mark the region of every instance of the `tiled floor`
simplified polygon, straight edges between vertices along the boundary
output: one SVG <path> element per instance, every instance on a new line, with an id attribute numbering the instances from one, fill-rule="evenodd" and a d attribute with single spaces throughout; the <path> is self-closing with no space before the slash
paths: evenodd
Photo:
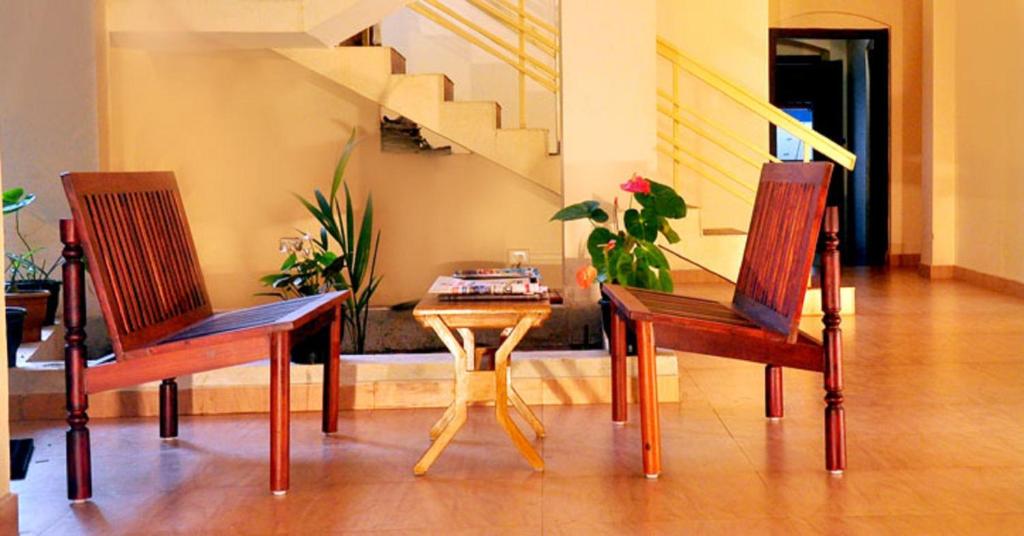
<path id="1" fill-rule="evenodd" d="M 299 414 L 293 420 L 291 493 L 273 498 L 267 491 L 267 427 L 265 415 L 184 418 L 178 444 L 160 443 L 155 419 L 92 421 L 95 499 L 89 503 L 71 506 L 65 501 L 63 427 L 59 422 L 14 423 L 14 436 L 35 436 L 38 448 L 27 480 L 12 484 L 20 498 L 22 531 L 35 534 L 154 534 L 162 532 L 282 533 L 375 532 L 462 534 L 782 533 L 1005 534 L 1024 532 L 1024 350 L 1024 301 L 954 282 L 927 282 L 908 272 L 857 276 L 859 315 L 845 322 L 849 470 L 840 478 L 823 470 L 821 376 L 795 371 L 786 371 L 786 419 L 776 424 L 762 419 L 762 369 L 758 365 L 686 355 L 681 360 L 681 403 L 662 406 L 664 474 L 657 482 L 641 478 L 636 407 L 625 429 L 611 426 L 608 406 L 536 407 L 550 434 L 537 444 L 547 464 L 545 473 L 533 473 L 502 434 L 487 408 L 475 408 L 465 429 L 425 477 L 413 477 L 411 468 L 428 443 L 427 431 L 441 410 L 343 412 L 340 436 L 323 438 L 317 414 Z"/>

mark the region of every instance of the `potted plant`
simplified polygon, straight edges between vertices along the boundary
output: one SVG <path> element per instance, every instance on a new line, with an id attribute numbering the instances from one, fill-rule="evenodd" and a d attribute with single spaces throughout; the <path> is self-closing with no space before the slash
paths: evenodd
<path id="1" fill-rule="evenodd" d="M 60 297 L 40 285 L 34 287 L 30 282 L 46 279 L 59 262 L 47 267 L 45 261 L 38 263 L 35 256 L 42 250 L 30 246 L 21 231 L 19 212 L 35 200 L 34 194 L 27 194 L 20 187 L 3 192 L 4 214 L 14 214 L 16 234 L 27 251 L 23 253 L 7 253 L 8 264 L 7 269 L 8 277 L 5 287 L 7 305 L 24 308 L 27 312 L 23 322 L 23 332 L 22 341 L 27 342 L 35 342 L 41 340 L 41 329 L 45 322 L 51 296 Z M 54 302 L 52 310 L 55 316 L 56 304 Z"/>
<path id="2" fill-rule="evenodd" d="M 345 333 L 352 333 L 355 353 L 364 353 L 368 322 L 369 303 L 381 280 L 375 273 L 377 254 L 381 236 L 379 229 L 374 235 L 372 198 L 368 196 L 360 224 L 357 226 L 351 194 L 343 179 L 347 163 L 356 144 L 354 129 L 335 168 L 329 196 L 325 196 L 320 190 L 315 190 L 311 201 L 294 194 L 321 226 L 316 236 L 303 233 L 303 237 L 282 240 L 281 249 L 287 256 L 279 271 L 260 278 L 262 284 L 275 290 L 260 294 L 276 296 L 284 299 L 338 290 L 351 290 L 351 295 L 343 311 Z M 323 362 L 317 353 L 328 344 L 319 337 L 310 337 L 307 344 L 297 344 L 292 353 L 292 360 L 298 362 Z M 344 209 L 337 196 L 342 188 L 345 194 Z M 339 252 L 332 251 L 332 246 L 337 246 Z"/>
<path id="3" fill-rule="evenodd" d="M 9 286 L 11 290 L 22 292 L 35 292 L 45 290 L 50 292 L 43 325 L 54 325 L 60 296 L 61 281 L 53 279 L 51 275 L 63 263 L 60 255 L 51 263 L 37 257 L 45 248 L 34 248 L 29 245 L 20 228 L 20 210 L 35 201 L 35 194 L 26 194 L 20 187 L 4 192 L 4 214 L 14 213 L 16 234 L 26 251 L 22 253 L 8 253 L 9 271 L 12 275 Z"/>
<path id="4" fill-rule="evenodd" d="M 628 207 L 623 213 L 620 224 L 618 197 L 613 201 L 611 217 L 597 200 L 589 200 L 565 207 L 554 214 L 551 220 L 566 221 L 585 219 L 591 222 L 593 229 L 587 239 L 587 249 L 592 263 L 581 267 L 576 274 L 577 284 L 586 289 L 595 281 L 669 292 L 673 290 L 670 267 L 667 259 L 656 243 L 659 235 L 670 243 L 678 243 L 679 237 L 670 225 L 669 220 L 685 218 L 687 205 L 681 196 L 668 186 L 635 174 L 620 188 L 631 195 Z M 601 303 L 604 328 L 607 335 L 610 329 L 610 306 L 602 295 Z M 630 329 L 627 339 L 631 348 L 635 348 L 635 336 Z"/>

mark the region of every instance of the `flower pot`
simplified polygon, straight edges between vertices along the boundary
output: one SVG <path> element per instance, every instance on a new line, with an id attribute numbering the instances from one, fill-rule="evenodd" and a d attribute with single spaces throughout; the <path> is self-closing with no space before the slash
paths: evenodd
<path id="1" fill-rule="evenodd" d="M 6 309 L 6 329 L 7 355 L 8 367 L 12 368 L 16 367 L 16 363 L 17 351 L 22 341 L 23 335 L 24 322 L 27 312 L 26 308 L 8 306 Z"/>
<path id="2" fill-rule="evenodd" d="M 50 294 L 47 303 L 45 317 L 43 323 L 44 326 L 50 326 L 55 324 L 57 310 L 60 302 L 60 297 L 61 281 L 49 279 L 35 280 L 19 281 L 14 283 L 13 287 L 7 287 L 19 292 L 47 290 Z"/>
<path id="3" fill-rule="evenodd" d="M 50 295 L 49 291 L 43 290 L 42 291 L 20 292 L 7 292 L 6 297 L 6 303 L 11 306 L 24 308 L 27 312 L 24 322 L 23 335 L 23 342 L 37 342 L 41 340 L 41 331 L 45 317 L 47 304 Z"/>
<path id="4" fill-rule="evenodd" d="M 602 295 L 599 304 L 601 308 L 603 331 L 611 344 L 611 306 L 610 301 Z M 631 323 L 627 322 L 626 340 L 627 342 L 627 355 L 635 355 L 637 346 L 637 341 L 635 329 Z"/>

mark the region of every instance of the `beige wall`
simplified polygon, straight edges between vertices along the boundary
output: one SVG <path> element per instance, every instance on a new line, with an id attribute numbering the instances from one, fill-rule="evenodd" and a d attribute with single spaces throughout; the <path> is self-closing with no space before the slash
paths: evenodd
<path id="1" fill-rule="evenodd" d="M 8 382 L 9 376 L 6 372 L 0 375 L 0 446 L 8 446 L 9 434 L 9 387 Z M 10 473 L 10 448 L 0 448 L 0 505 L 2 505 L 6 495 L 9 491 Z M 0 138 L 0 191 L 6 187 L 3 180 L 2 138 Z M 6 337 L 0 338 L 0 354 L 6 359 L 7 352 Z M 0 332 L 6 334 L 6 314 L 0 321 Z M 0 251 L 4 251 L 5 242 L 4 236 L 0 233 Z M 5 296 L 0 293 L 0 305 L 6 307 Z M 6 227 L 6 220 L 0 223 L 0 228 Z M 4 524 L 0 522 L 0 529 Z"/>
<path id="2" fill-rule="evenodd" d="M 890 254 L 921 253 L 922 243 L 921 161 L 922 132 L 921 127 L 921 0 L 770 0 L 770 22 L 772 28 L 800 28 L 889 29 L 891 42 L 891 86 L 890 90 L 891 118 L 891 161 Z"/>
<path id="3" fill-rule="evenodd" d="M 721 74 L 734 83 L 767 100 L 768 94 L 768 5 L 764 0 L 732 0 L 728 2 L 710 2 L 699 0 L 660 0 L 657 4 L 657 34 L 703 65 Z M 704 112 L 728 126 L 745 139 L 768 150 L 768 123 L 702 82 L 684 74 L 680 79 L 680 92 L 682 104 Z M 680 187 L 688 204 L 702 206 L 701 221 L 704 228 L 727 227 L 746 229 L 752 207 L 695 172 L 693 168 L 680 166 Z M 752 187 L 756 187 L 760 170 L 731 155 L 692 131 L 683 128 L 680 132 L 683 143 L 702 156 L 716 163 Z M 658 88 L 671 92 L 671 66 L 665 59 L 658 59 Z M 661 177 L 668 183 L 671 178 L 672 161 L 664 155 L 658 155 Z M 672 123 L 664 116 L 658 115 L 666 133 Z M 706 166 L 696 165 L 716 178 L 721 176 Z"/>
<path id="4" fill-rule="evenodd" d="M 957 3 L 940 0 L 925 0 L 923 8 L 922 75 L 922 181 L 923 225 L 922 264 L 932 267 L 956 265 L 957 167 L 957 140 L 956 107 L 957 85 L 956 53 L 957 47 L 956 24 Z"/>
<path id="5" fill-rule="evenodd" d="M 1018 49 L 1022 43 L 1020 29 L 1024 23 L 1024 5 L 1018 0 L 988 0 L 961 6 L 954 12 L 949 13 L 955 32 L 955 112 L 947 109 L 942 113 L 955 113 L 956 172 L 956 265 L 1019 282 L 1024 282 L 1024 195 L 1024 162 L 1021 158 L 1019 133 L 1024 117 L 1024 57 L 1002 51 Z"/>
<path id="6" fill-rule="evenodd" d="M 278 267 L 283 257 L 276 251 L 279 237 L 296 235 L 295 229 L 317 229 L 290 192 L 311 195 L 313 188 L 327 189 L 341 147 L 354 126 L 363 140 L 353 156 L 347 178 L 358 200 L 373 192 L 376 222 L 383 233 L 377 271 L 385 277 L 374 302 L 384 305 L 418 298 L 436 275 L 450 271 L 455 264 L 506 263 L 508 248 L 527 248 L 552 285 L 560 285 L 561 234 L 559 226 L 547 222 L 561 200 L 513 174 L 474 155 L 437 156 L 380 154 L 376 105 L 270 51 L 209 51 L 175 52 L 114 48 L 110 49 L 110 160 L 112 169 L 172 169 L 177 175 L 215 307 L 234 307 L 254 303 L 258 276 Z"/>
<path id="7" fill-rule="evenodd" d="M 655 41 L 652 36 L 656 25 L 655 0 L 628 2 L 562 0 L 562 34 L 563 186 L 566 205 L 591 198 L 610 204 L 616 196 L 626 200 L 618 186 L 634 172 L 649 176 L 656 171 L 655 135 Z M 585 242 L 591 228 L 587 221 L 565 223 L 565 269 L 569 282 L 576 268 L 587 261 Z M 576 292 L 575 283 L 566 287 L 570 299 L 580 298 L 589 299 L 589 294 Z"/>

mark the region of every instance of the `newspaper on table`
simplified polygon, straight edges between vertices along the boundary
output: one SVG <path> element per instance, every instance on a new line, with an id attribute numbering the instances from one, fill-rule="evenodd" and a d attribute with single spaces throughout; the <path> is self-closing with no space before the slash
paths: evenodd
<path id="1" fill-rule="evenodd" d="M 547 294 L 547 287 L 536 282 L 526 277 L 504 278 L 464 279 L 456 277 L 439 276 L 429 290 L 429 294 L 436 294 L 442 299 L 458 300 L 487 299 L 543 299 Z"/>

